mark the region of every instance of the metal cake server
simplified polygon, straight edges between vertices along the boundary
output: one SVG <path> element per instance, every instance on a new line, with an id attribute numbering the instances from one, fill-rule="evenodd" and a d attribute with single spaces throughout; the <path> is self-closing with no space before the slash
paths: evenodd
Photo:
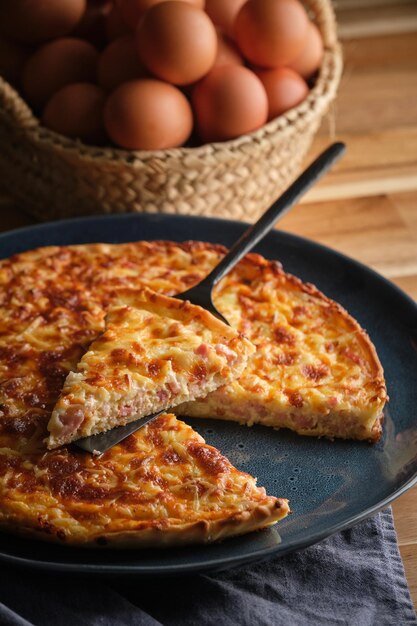
<path id="1" fill-rule="evenodd" d="M 290 186 L 257 221 L 246 230 L 225 256 L 202 281 L 190 289 L 174 297 L 189 301 L 204 308 L 226 323 L 227 321 L 216 308 L 212 301 L 212 289 L 224 276 L 228 274 L 241 259 L 247 253 L 272 229 L 278 219 L 284 216 L 298 201 L 332 166 L 345 153 L 346 145 L 340 142 L 336 142 L 323 151 L 319 156 Z M 143 417 L 124 426 L 117 427 L 109 431 L 74 441 L 74 445 L 88 452 L 99 455 L 103 453 L 169 409 L 165 409 L 157 413 Z"/>

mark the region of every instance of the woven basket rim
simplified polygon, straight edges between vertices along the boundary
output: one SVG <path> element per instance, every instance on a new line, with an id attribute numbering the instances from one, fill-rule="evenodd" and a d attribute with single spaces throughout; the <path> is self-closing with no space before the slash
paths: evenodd
<path id="1" fill-rule="evenodd" d="M 332 44 L 326 45 L 322 64 L 315 83 L 305 100 L 298 105 L 252 132 L 230 140 L 208 143 L 197 146 L 186 146 L 161 150 L 129 150 L 111 146 L 93 146 L 85 144 L 78 140 L 71 139 L 48 129 L 41 124 L 26 102 L 12 86 L 0 77 L 0 94 L 8 106 L 0 110 L 2 116 L 6 113 L 18 130 L 33 138 L 38 146 L 48 147 L 63 151 L 68 155 L 72 153 L 88 161 L 103 160 L 125 162 L 131 165 L 139 161 L 165 160 L 192 157 L 198 159 L 217 152 L 232 151 L 247 143 L 260 142 L 278 132 L 291 131 L 296 120 L 308 123 L 311 117 L 328 106 L 335 94 L 339 83 L 343 64 L 341 47 L 335 35 Z M 324 26 L 336 33 L 336 26 L 332 15 Z M 320 1 L 327 5 L 329 0 Z"/>

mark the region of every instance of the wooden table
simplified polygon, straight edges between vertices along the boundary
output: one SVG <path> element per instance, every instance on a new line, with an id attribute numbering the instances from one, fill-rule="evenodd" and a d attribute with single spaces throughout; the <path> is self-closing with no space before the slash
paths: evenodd
<path id="1" fill-rule="evenodd" d="M 334 248 L 369 265 L 393 281 L 411 296 L 417 298 L 417 35 L 413 33 L 406 35 L 365 38 L 345 42 L 345 72 L 337 102 L 324 124 L 312 148 L 309 159 L 334 138 L 345 140 L 349 149 L 345 158 L 327 178 L 311 192 L 301 205 L 280 223 L 280 228 L 308 237 Z M 417 608 L 417 486 L 396 500 L 393 507 L 401 552 L 414 603 Z M 0 204 L 0 229 L 5 230 L 35 222 L 20 208 L 14 207 L 4 198 Z"/>
<path id="2" fill-rule="evenodd" d="M 280 223 L 280 228 L 306 236 L 338 250 L 367 264 L 391 280 L 417 301 L 417 32 L 408 34 L 360 39 L 344 42 L 345 70 L 335 109 L 323 125 L 311 151 L 313 155 L 333 138 L 331 130 L 335 127 L 335 138 L 345 141 L 349 152 L 332 173 L 310 193 L 305 202 Z M 414 604 L 417 609 L 417 485 L 393 503 L 394 517 L 401 552 Z"/>

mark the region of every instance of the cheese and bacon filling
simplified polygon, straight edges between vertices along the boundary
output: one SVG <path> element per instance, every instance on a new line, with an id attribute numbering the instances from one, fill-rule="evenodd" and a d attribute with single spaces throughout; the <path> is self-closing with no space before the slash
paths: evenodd
<path id="1" fill-rule="evenodd" d="M 73 372 L 69 373 L 48 425 L 49 432 L 48 447 L 53 448 L 76 439 L 99 433 L 171 407 L 206 395 L 240 375 L 255 348 L 245 337 L 200 307 L 146 290 L 119 293 L 122 305 L 111 310 L 107 316 L 105 332 L 94 341 Z"/>
<path id="2" fill-rule="evenodd" d="M 365 331 L 340 305 L 323 295 L 317 288 L 283 272 L 279 265 L 251 255 L 239 265 L 239 281 L 233 274 L 225 278 L 216 290 L 214 299 L 220 310 L 235 328 L 245 333 L 256 346 L 256 350 L 239 379 L 199 400 L 176 408 L 175 413 L 192 417 L 232 420 L 248 425 L 259 423 L 276 428 L 288 428 L 302 435 L 347 438 L 376 441 L 381 437 L 382 413 L 387 397 L 383 371 L 374 347 Z"/>

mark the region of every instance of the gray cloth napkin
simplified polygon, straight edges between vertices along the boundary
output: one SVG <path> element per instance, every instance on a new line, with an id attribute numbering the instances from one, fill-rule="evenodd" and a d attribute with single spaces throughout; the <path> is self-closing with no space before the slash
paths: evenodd
<path id="1" fill-rule="evenodd" d="M 1 567 L 2 579 L 0 590 L 0 625 L 5 626 L 205 626 L 314 626 L 334 625 L 371 626 L 417 625 L 417 620 L 410 597 L 398 548 L 391 509 L 387 509 L 376 516 L 305 550 L 290 555 L 216 574 L 146 580 L 130 578 L 104 582 L 99 580 L 36 574 Z"/>

